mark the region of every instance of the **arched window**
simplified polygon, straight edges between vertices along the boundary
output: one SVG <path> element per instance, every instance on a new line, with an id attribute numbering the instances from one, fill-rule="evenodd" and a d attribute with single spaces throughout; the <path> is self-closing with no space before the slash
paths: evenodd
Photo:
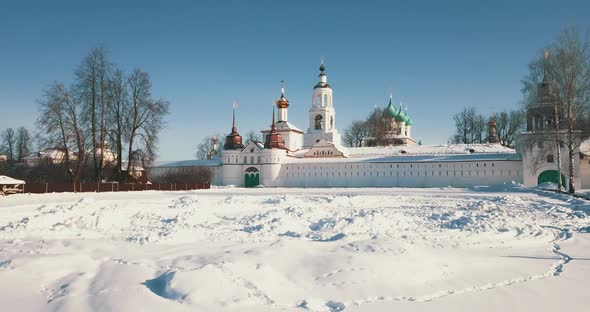
<path id="1" fill-rule="evenodd" d="M 323 128 L 323 117 L 320 115 L 316 115 L 315 118 L 315 125 L 314 129 L 317 130 L 322 130 Z"/>
<path id="2" fill-rule="evenodd" d="M 247 164 L 247 156 L 245 156 L 244 159 L 244 164 Z"/>
<path id="3" fill-rule="evenodd" d="M 324 108 L 326 106 L 328 106 L 328 95 L 326 94 L 324 94 L 323 104 Z"/>

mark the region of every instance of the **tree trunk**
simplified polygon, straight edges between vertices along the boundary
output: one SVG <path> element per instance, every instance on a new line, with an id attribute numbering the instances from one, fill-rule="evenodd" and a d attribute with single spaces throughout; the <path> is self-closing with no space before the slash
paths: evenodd
<path id="1" fill-rule="evenodd" d="M 559 130 L 560 129 L 559 124 L 558 108 L 557 105 L 554 105 L 555 119 L 554 129 L 555 133 L 556 147 L 557 151 L 556 153 L 557 161 L 558 183 L 558 191 L 561 192 L 562 190 L 562 182 L 561 175 L 562 177 L 561 170 L 561 147 L 559 135 L 560 135 Z"/>
<path id="2" fill-rule="evenodd" d="M 573 107 L 572 109 L 573 102 L 573 98 L 570 96 L 568 99 L 567 107 L 568 111 L 568 137 L 569 171 L 569 188 L 568 192 L 573 194 L 575 191 L 575 141 L 573 126 Z M 570 90 L 572 89 L 570 84 Z"/>
<path id="3" fill-rule="evenodd" d="M 91 95 L 91 124 L 92 140 L 93 166 L 94 170 L 95 180 L 98 180 L 98 175 L 99 175 L 97 163 L 98 164 L 96 149 L 97 147 L 96 118 L 96 87 L 95 74 L 93 69 L 92 73 L 92 77 L 91 82 L 92 80 Z"/>
<path id="4" fill-rule="evenodd" d="M 569 188 L 568 192 L 571 193 L 575 193 L 575 165 L 574 160 L 575 162 L 575 157 L 574 146 L 570 144 L 569 149 L 569 177 Z"/>
<path id="5" fill-rule="evenodd" d="M 99 183 L 103 180 L 104 172 L 104 160 L 105 134 L 106 130 L 105 125 L 105 101 L 104 97 L 105 91 L 105 73 L 104 56 L 101 56 L 100 65 L 100 104 L 101 114 L 100 119 L 101 117 L 100 136 L 100 146 L 101 150 L 100 155 L 100 161 L 98 171 L 98 175 L 97 179 Z"/>
<path id="6" fill-rule="evenodd" d="M 132 132 L 129 141 L 128 161 L 127 170 L 127 177 L 129 177 L 131 172 L 132 165 L 133 159 L 133 146 L 134 136 L 135 134 L 133 130 Z"/>

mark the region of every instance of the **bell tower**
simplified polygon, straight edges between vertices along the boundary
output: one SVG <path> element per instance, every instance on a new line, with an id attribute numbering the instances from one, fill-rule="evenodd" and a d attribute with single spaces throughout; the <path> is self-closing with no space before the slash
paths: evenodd
<path id="1" fill-rule="evenodd" d="M 312 96 L 312 105 L 309 111 L 309 127 L 304 138 L 304 147 L 308 148 L 321 139 L 334 143 L 336 145 L 340 145 L 340 136 L 336 129 L 335 118 L 335 110 L 333 104 L 333 92 L 331 87 L 327 82 L 327 77 L 325 72 L 326 68 L 322 60 L 320 67 L 319 82 L 313 87 Z"/>

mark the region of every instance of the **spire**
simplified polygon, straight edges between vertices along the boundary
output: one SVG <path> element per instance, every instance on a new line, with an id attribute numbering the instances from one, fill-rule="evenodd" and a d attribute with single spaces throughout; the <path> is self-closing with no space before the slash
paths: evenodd
<path id="1" fill-rule="evenodd" d="M 543 76 L 542 83 L 547 83 L 547 64 L 549 60 L 550 56 L 550 52 L 547 50 L 544 51 L 543 68 Z"/>
<path id="2" fill-rule="evenodd" d="M 281 80 L 281 94 L 280 99 L 276 101 L 277 107 L 280 109 L 284 108 L 288 108 L 289 104 L 289 103 L 285 96 L 284 80 Z M 279 121 L 281 121 L 281 118 L 279 118 Z"/>
<path id="3" fill-rule="evenodd" d="M 329 84 L 327 82 L 327 78 L 325 72 L 326 68 L 323 62 L 323 58 L 322 56 L 321 63 L 321 64 L 319 68 L 320 72 L 319 76 L 320 80 L 314 87 L 314 89 L 319 88 L 330 88 Z"/>
<path id="4" fill-rule="evenodd" d="M 227 137 L 226 135 L 226 140 L 224 145 L 224 149 L 226 150 L 230 150 L 241 149 L 245 147 L 242 143 L 242 138 L 239 134 L 236 125 L 236 121 L 235 112 L 238 105 L 236 100 L 233 104 L 232 121 L 232 128 L 231 132 Z"/>
<path id="5" fill-rule="evenodd" d="M 232 129 L 232 133 L 237 133 L 236 123 L 235 112 L 238 105 L 237 101 L 234 101 L 233 104 L 233 114 Z"/>
<path id="6" fill-rule="evenodd" d="M 272 120 L 271 131 L 266 136 L 264 147 L 269 149 L 276 148 L 285 149 L 285 147 L 281 134 L 277 131 L 275 123 L 275 113 L 274 106 L 273 104 L 272 115 Z"/>
<path id="7" fill-rule="evenodd" d="M 272 120 L 271 129 L 271 133 L 276 132 L 275 117 L 275 110 L 273 105 L 272 112 Z"/>

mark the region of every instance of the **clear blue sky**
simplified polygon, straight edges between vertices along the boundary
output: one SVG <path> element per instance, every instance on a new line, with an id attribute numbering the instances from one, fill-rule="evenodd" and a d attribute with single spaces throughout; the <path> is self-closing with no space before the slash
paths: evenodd
<path id="1" fill-rule="evenodd" d="M 154 96 L 168 99 L 172 105 L 167 128 L 161 133 L 160 160 L 192 159 L 196 146 L 205 135 L 230 132 L 232 101 L 238 100 L 238 129 L 243 135 L 249 130 L 258 130 L 270 125 L 272 101 L 280 95 L 280 80 L 285 80 L 287 96 L 291 103 L 288 119 L 302 129 L 307 129 L 307 112 L 311 104 L 311 90 L 316 82 L 320 57 L 324 55 L 329 83 L 333 86 L 337 127 L 342 131 L 352 120 L 364 118 L 375 105 L 386 105 L 391 87 L 396 101 L 402 100 L 414 121 L 413 135 L 427 144 L 445 143 L 453 131 L 452 115 L 466 106 L 474 106 L 484 114 L 521 105 L 520 81 L 527 71 L 527 64 L 564 27 L 573 25 L 584 31 L 590 30 L 590 1 L 406 1 L 402 4 L 395 1 L 145 1 L 93 1 L 0 1 L 0 128 L 24 126 L 33 129 L 37 113 L 36 101 L 45 86 L 55 80 L 72 83 L 74 69 L 89 50 L 101 43 L 109 48 L 112 60 L 126 70 L 139 67 L 151 73 Z"/>

